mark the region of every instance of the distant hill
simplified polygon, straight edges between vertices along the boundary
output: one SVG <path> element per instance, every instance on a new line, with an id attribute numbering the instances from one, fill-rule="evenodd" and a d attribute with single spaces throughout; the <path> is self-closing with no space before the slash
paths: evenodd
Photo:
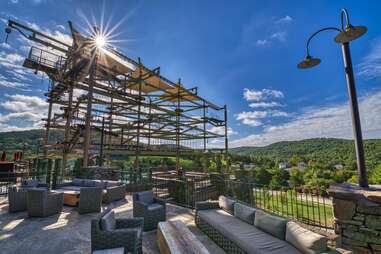
<path id="1" fill-rule="evenodd" d="M 0 150 L 5 150 L 11 152 L 17 150 L 23 150 L 25 147 L 25 151 L 31 151 L 36 152 L 38 144 L 43 145 L 43 139 L 45 135 L 45 130 L 41 129 L 36 129 L 34 130 L 19 131 L 5 132 L 0 132 Z M 51 130 L 50 135 L 50 140 L 52 141 L 63 140 L 63 132 L 58 130 Z"/>
<path id="2" fill-rule="evenodd" d="M 309 159 L 313 159 L 335 163 L 335 161 L 339 163 L 347 161 L 355 160 L 355 149 L 353 140 L 326 138 L 316 138 L 314 139 L 307 139 L 299 141 L 287 141 L 274 143 L 264 147 L 241 147 L 229 149 L 232 154 L 248 156 L 272 158 L 280 160 L 285 160 L 295 156 L 304 157 Z M 364 140 L 366 160 L 381 164 L 381 139 Z"/>

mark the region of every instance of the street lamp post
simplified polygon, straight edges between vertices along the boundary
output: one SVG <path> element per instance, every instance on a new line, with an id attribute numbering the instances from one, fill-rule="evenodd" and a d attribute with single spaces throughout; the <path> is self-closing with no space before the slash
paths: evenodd
<path id="1" fill-rule="evenodd" d="M 307 53 L 305 59 L 298 64 L 298 68 L 303 69 L 314 67 L 321 62 L 318 58 L 311 57 L 309 47 L 310 41 L 318 34 L 323 31 L 332 30 L 339 32 L 335 38 L 335 42 L 342 44 L 342 51 L 346 76 L 348 93 L 351 113 L 357 161 L 357 165 L 359 176 L 358 182 L 360 187 L 368 188 L 368 183 L 366 171 L 363 143 L 360 119 L 355 84 L 353 69 L 350 51 L 349 42 L 354 40 L 366 33 L 367 29 L 365 26 L 351 26 L 349 19 L 349 15 L 346 9 L 341 10 L 341 29 L 333 27 L 329 27 L 321 29 L 314 33 L 308 38 L 306 48 Z M 346 22 L 344 29 L 344 17 Z"/>

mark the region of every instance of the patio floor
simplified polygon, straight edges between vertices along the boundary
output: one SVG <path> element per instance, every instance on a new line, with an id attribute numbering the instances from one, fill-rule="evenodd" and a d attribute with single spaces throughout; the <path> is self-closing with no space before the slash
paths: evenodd
<path id="1" fill-rule="evenodd" d="M 0 253 L 28 253 L 32 254 L 36 253 L 90 253 L 90 220 L 99 214 L 79 215 L 75 208 L 65 206 L 61 214 L 44 218 L 28 218 L 27 213 L 23 212 L 8 214 L 8 206 L 6 202 L 0 200 Z M 194 226 L 194 214 L 192 210 L 170 204 L 167 205 L 167 220 L 182 220 L 196 236 L 212 254 L 226 253 Z M 113 208 L 117 217 L 132 217 L 132 203 L 131 196 L 126 196 L 127 201 L 123 201 L 113 202 L 109 207 Z M 156 241 L 156 231 L 144 233 L 143 240 L 143 253 L 159 253 Z"/>

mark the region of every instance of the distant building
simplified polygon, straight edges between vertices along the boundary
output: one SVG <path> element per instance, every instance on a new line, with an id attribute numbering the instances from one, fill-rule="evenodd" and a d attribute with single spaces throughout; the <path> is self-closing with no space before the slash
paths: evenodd
<path id="1" fill-rule="evenodd" d="M 280 162 L 279 165 L 279 169 L 283 170 L 289 168 L 290 167 L 289 163 L 284 162 Z"/>
<path id="2" fill-rule="evenodd" d="M 244 163 L 243 168 L 246 169 L 251 169 L 255 167 L 256 166 L 252 163 Z"/>
<path id="3" fill-rule="evenodd" d="M 340 170 L 344 168 L 345 167 L 341 164 L 338 164 L 334 165 L 334 167 L 336 170 Z"/>
<path id="4" fill-rule="evenodd" d="M 297 168 L 300 170 L 305 170 L 303 169 L 307 168 L 308 164 L 306 162 L 302 161 L 297 163 Z"/>

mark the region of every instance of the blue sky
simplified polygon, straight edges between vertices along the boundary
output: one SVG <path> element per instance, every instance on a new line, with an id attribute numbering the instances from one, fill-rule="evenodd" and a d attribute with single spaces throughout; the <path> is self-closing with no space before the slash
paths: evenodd
<path id="1" fill-rule="evenodd" d="M 347 93 L 340 46 L 333 42 L 334 32 L 322 33 L 311 42 L 311 54 L 322 58 L 322 64 L 316 68 L 302 71 L 296 68 L 296 64 L 305 56 L 305 40 L 313 32 L 320 28 L 328 26 L 340 26 L 340 9 L 344 7 L 349 10 L 353 25 L 366 25 L 369 30 L 367 34 L 351 44 L 352 53 L 356 76 L 364 136 L 368 138 L 381 138 L 381 32 L 379 11 L 381 7 L 380 1 L 247 1 L 147 1 L 133 1 L 5 0 L 0 2 L 0 29 L 4 30 L 8 17 L 38 28 L 47 33 L 67 40 L 67 21 L 71 20 L 77 27 L 85 26 L 84 16 L 100 21 L 101 13 L 105 9 L 105 18 L 112 26 L 122 21 L 116 32 L 121 42 L 114 44 L 132 58 L 141 57 L 144 64 L 150 67 L 160 66 L 163 74 L 173 80 L 180 78 L 187 87 L 198 86 L 201 95 L 219 104 L 227 104 L 229 110 L 230 146 L 263 146 L 277 141 L 321 137 L 353 138 L 348 105 Z M 14 31 L 10 36 L 8 45 L 0 44 L 0 131 L 17 130 L 40 127 L 40 119 L 47 111 L 43 93 L 47 90 L 47 78 L 33 73 L 21 67 L 23 59 L 27 54 L 26 44 Z"/>

